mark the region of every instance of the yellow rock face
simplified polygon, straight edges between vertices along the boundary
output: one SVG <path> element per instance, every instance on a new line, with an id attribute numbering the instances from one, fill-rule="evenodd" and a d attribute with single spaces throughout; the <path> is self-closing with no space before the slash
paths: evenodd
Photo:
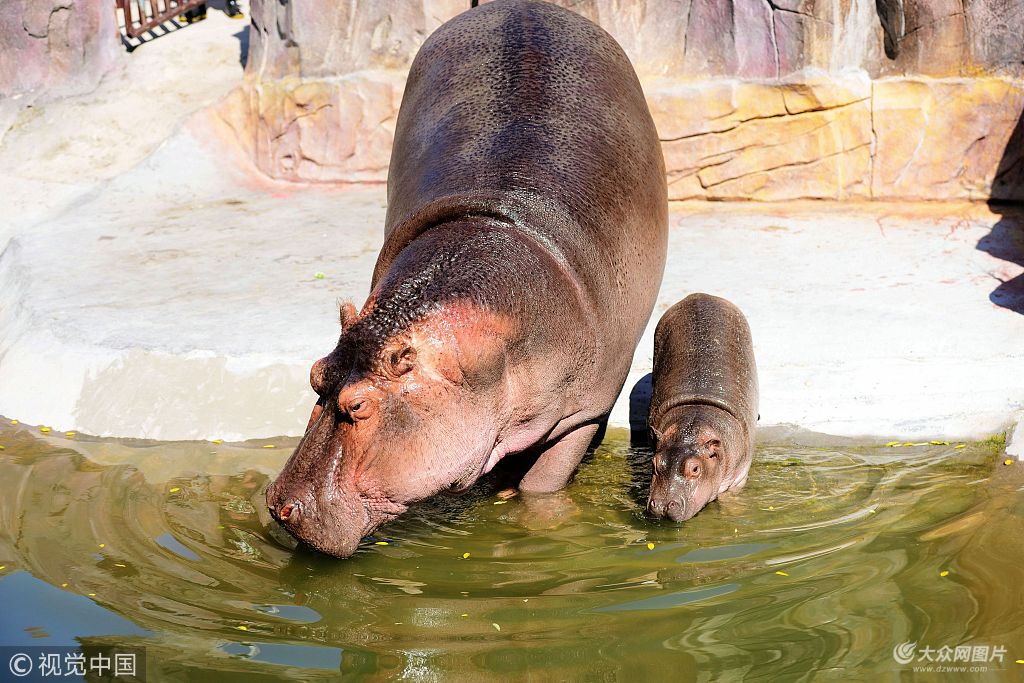
<path id="1" fill-rule="evenodd" d="M 663 145 L 671 200 L 906 199 L 1024 199 L 1024 86 L 1024 81 L 996 77 L 929 79 L 919 77 L 872 80 L 862 73 L 833 77 L 821 75 L 788 82 L 753 83 L 732 79 L 693 81 L 659 78 L 642 83 Z M 360 71 L 332 80 L 248 81 L 221 105 L 218 112 L 236 142 L 261 171 L 272 177 L 299 182 L 382 182 L 386 180 L 392 139 L 404 82 L 400 71 Z M 1008 144 L 1017 127 L 1021 143 Z"/>
<path id="2" fill-rule="evenodd" d="M 866 77 L 851 77 L 836 81 L 821 80 L 778 84 L 753 84 L 735 81 L 715 81 L 649 90 L 653 116 L 661 134 L 669 178 L 669 194 L 671 199 L 753 199 L 768 200 L 806 197 L 829 198 L 867 197 L 870 191 L 871 85 Z"/>
<path id="3" fill-rule="evenodd" d="M 258 168 L 270 177 L 298 182 L 382 182 L 386 180 L 392 142 L 404 81 L 399 72 L 357 72 L 332 81 L 291 79 L 245 83 L 220 106 L 217 113 L 226 121 Z"/>
<path id="4" fill-rule="evenodd" d="M 939 79 L 906 78 L 871 81 L 864 76 L 850 76 L 835 80 L 824 78 L 793 83 L 753 84 L 736 81 L 711 81 L 683 84 L 645 83 L 665 154 L 671 199 L 749 200 L 824 199 L 1024 199 L 1023 150 L 1008 143 L 1015 127 L 1023 126 L 1024 82 L 992 77 Z M 1004 182 L 993 190 L 993 180 L 1002 172 Z"/>
<path id="5" fill-rule="evenodd" d="M 1014 163 L 1010 156 L 1024 154 L 1024 150 L 1008 149 L 1008 142 L 1024 111 L 1024 82 L 995 78 L 971 79 L 909 79 L 879 80 L 874 83 L 873 112 L 876 147 L 872 185 L 875 198 L 950 199 L 987 199 L 992 195 L 993 181 L 998 170 Z"/>

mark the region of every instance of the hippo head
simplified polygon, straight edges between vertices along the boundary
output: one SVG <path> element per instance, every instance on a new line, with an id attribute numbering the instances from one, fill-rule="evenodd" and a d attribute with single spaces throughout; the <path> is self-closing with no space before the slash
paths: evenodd
<path id="1" fill-rule="evenodd" d="M 456 306 L 432 312 L 416 322 L 397 325 L 372 311 L 359 316 L 349 303 L 342 310 L 342 335 L 334 352 L 313 364 L 310 381 L 319 398 L 313 409 L 304 437 L 265 496 L 271 513 L 294 537 L 322 552 L 342 558 L 354 553 L 361 539 L 405 511 L 409 505 L 445 490 L 465 490 L 483 473 L 496 443 L 495 390 L 503 362 L 503 345 L 488 316 L 459 311 Z"/>
<path id="2" fill-rule="evenodd" d="M 693 517 L 706 505 L 732 486 L 744 483 L 750 465 L 751 457 L 742 423 L 729 412 L 714 406 L 698 404 L 678 406 L 666 413 L 659 423 L 666 426 L 662 432 L 654 430 L 656 441 L 653 475 L 647 509 L 655 516 L 668 518 L 674 521 L 684 521 Z"/>

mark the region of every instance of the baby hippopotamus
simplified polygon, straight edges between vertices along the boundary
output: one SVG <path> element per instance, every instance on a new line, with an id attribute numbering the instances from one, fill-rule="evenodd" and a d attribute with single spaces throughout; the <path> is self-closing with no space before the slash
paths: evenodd
<path id="1" fill-rule="evenodd" d="M 666 312 L 656 327 L 652 398 L 648 421 L 655 440 L 654 466 L 648 508 L 653 515 L 679 521 L 688 520 L 724 491 L 740 487 L 746 482 L 753 454 L 753 433 L 758 417 L 758 381 L 749 326 L 741 311 L 728 300 L 698 292 L 677 303 Z"/>

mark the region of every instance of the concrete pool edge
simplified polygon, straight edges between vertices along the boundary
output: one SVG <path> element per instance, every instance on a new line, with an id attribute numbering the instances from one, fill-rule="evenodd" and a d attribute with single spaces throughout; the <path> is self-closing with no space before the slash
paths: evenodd
<path id="1" fill-rule="evenodd" d="M 307 383 L 312 360 L 329 352 L 337 339 L 337 301 L 344 298 L 362 304 L 379 246 L 386 201 L 383 186 L 305 187 L 254 179 L 243 169 L 225 170 L 222 156 L 195 126 L 187 126 L 129 173 L 97 186 L 90 197 L 58 209 L 48 219 L 17 229 L 0 253 L 0 414 L 65 431 L 162 440 L 268 437 L 301 433 L 314 400 Z M 1024 414 L 1024 389 L 1009 370 L 1024 366 L 1024 309 L 1016 299 L 997 301 L 993 288 L 1024 277 L 1005 240 L 1024 225 L 1024 209 L 958 202 L 914 204 L 820 202 L 762 203 L 685 202 L 671 205 L 669 258 L 659 299 L 609 422 L 625 428 L 638 419 L 630 399 L 651 369 L 654 325 L 667 307 L 692 291 L 707 291 L 733 300 L 750 319 L 761 382 L 761 425 L 791 425 L 839 437 L 980 440 L 1014 427 Z M 1024 452 L 1024 429 L 1018 429 L 1010 447 Z M 185 177 L 176 187 L 159 181 L 166 177 Z"/>

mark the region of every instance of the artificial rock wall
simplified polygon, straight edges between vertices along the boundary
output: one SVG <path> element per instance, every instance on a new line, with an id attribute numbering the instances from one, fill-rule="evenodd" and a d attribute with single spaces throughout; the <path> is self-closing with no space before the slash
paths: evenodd
<path id="1" fill-rule="evenodd" d="M 0 136 L 4 129 L 4 113 L 11 114 L 22 104 L 17 101 L 44 95 L 48 97 L 74 94 L 91 91 L 99 81 L 117 62 L 123 53 L 114 16 L 113 2 L 109 0 L 0 0 Z"/>
<path id="2" fill-rule="evenodd" d="M 672 199 L 1024 199 L 1024 0 L 593 0 L 557 0 L 603 26 L 620 42 L 632 61 L 644 87 L 663 143 Z M 383 181 L 386 177 L 391 140 L 407 70 L 419 46 L 437 26 L 469 6 L 468 0 L 305 0 L 252 0 L 252 29 L 245 83 L 220 108 L 219 114 L 260 169 L 271 177 L 302 182 Z"/>

